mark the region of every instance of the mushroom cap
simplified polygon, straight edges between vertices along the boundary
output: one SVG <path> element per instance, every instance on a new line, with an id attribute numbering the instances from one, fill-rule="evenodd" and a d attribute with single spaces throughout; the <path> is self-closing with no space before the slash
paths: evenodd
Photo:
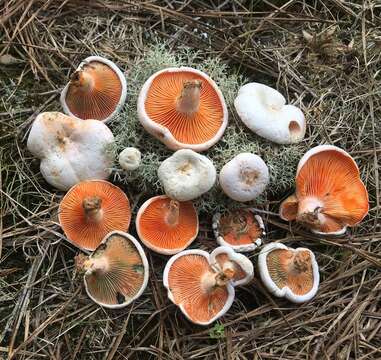
<path id="1" fill-rule="evenodd" d="M 183 250 L 191 244 L 197 236 L 198 232 L 198 214 L 191 202 L 178 202 L 178 221 L 174 224 L 170 224 L 167 220 L 170 210 L 170 204 L 172 200 L 163 194 L 162 196 L 156 196 L 146 201 L 141 207 L 138 212 L 136 220 L 136 227 L 140 240 L 149 248 L 156 252 L 167 255 L 175 254 Z"/>
<path id="2" fill-rule="evenodd" d="M 131 218 L 131 211 L 128 198 L 124 192 L 118 187 L 106 181 L 98 180 L 90 180 L 81 182 L 70 189 L 66 194 L 62 200 L 59 207 L 59 222 L 68 240 L 76 246 L 82 249 L 89 250 L 94 250 L 108 233 L 114 230 L 127 231 L 129 227 Z M 95 198 L 100 199 L 100 206 L 99 210 L 101 217 L 95 221 L 87 217 L 83 202 L 90 198 Z"/>
<path id="3" fill-rule="evenodd" d="M 259 215 L 255 215 L 251 209 L 241 209 L 222 215 L 220 213 L 216 213 L 213 217 L 213 229 L 215 237 L 219 245 L 224 246 L 228 246 L 238 252 L 247 252 L 255 250 L 258 247 L 262 245 L 261 237 L 265 234 L 265 230 L 263 220 Z"/>
<path id="4" fill-rule="evenodd" d="M 137 148 L 133 147 L 126 147 L 119 155 L 119 163 L 122 168 L 127 171 L 130 171 L 135 170 L 140 166 L 141 158 L 141 153 Z"/>
<path id="5" fill-rule="evenodd" d="M 228 113 L 224 98 L 216 83 L 201 71 L 188 67 L 181 67 L 177 68 L 167 68 L 152 75 L 144 84 L 138 97 L 138 113 L 139 119 L 146 131 L 164 143 L 168 148 L 175 150 L 186 148 L 199 152 L 206 150 L 212 146 L 222 137 L 228 122 Z M 185 82 L 194 80 L 201 81 L 200 100 L 198 110 L 191 114 L 182 113 L 177 110 L 176 103 L 181 94 Z"/>
<path id="6" fill-rule="evenodd" d="M 359 170 L 355 162 L 350 155 L 343 150 L 335 146 L 323 145 L 314 148 L 307 152 L 299 162 L 296 179 L 296 192 L 294 196 L 288 198 L 282 203 L 280 211 L 281 217 L 286 220 L 295 220 L 305 223 L 315 233 L 327 235 L 338 235 L 344 233 L 347 226 L 353 226 L 359 223 L 367 215 L 369 207 L 368 193 L 366 188 L 361 180 Z M 307 218 L 313 215 L 314 219 Z"/>
<path id="7" fill-rule="evenodd" d="M 258 262 L 258 267 L 262 281 L 268 290 L 274 295 L 278 297 L 283 297 L 294 303 L 303 303 L 313 298 L 318 290 L 320 278 L 318 265 L 314 255 L 309 249 L 303 248 L 292 249 L 280 243 L 270 243 L 263 247 L 259 255 Z M 297 271 L 291 265 L 295 254 L 300 254 L 299 267 Z"/>
<path id="8" fill-rule="evenodd" d="M 210 265 L 210 257 L 208 253 L 202 250 L 186 250 L 177 254 L 170 258 L 165 267 L 163 277 L 163 285 L 167 288 L 169 299 L 180 308 L 183 313 L 191 322 L 201 325 L 206 325 L 210 324 L 226 313 L 231 306 L 234 300 L 235 293 L 233 285 L 230 282 L 223 286 L 216 287 L 213 291 L 209 292 L 203 291 L 202 284 L 202 279 L 214 271 Z"/>
<path id="9" fill-rule="evenodd" d="M 101 243 L 89 258 L 92 265 L 84 274 L 84 283 L 88 296 L 96 303 L 104 307 L 115 309 L 125 307 L 142 294 L 147 285 L 149 274 L 149 266 L 146 256 L 142 247 L 136 239 L 129 234 L 118 231 L 114 231 L 106 235 Z M 99 268 L 99 263 L 104 268 Z"/>
<path id="10" fill-rule="evenodd" d="M 105 150 L 106 146 L 114 142 L 114 138 L 112 133 L 106 125 L 96 120 L 92 120 L 82 121 L 76 118 L 70 117 L 58 112 L 46 112 L 38 115 L 35 119 L 28 137 L 27 146 L 28 150 L 35 156 L 41 160 L 40 169 L 42 175 L 48 183 L 60 190 L 67 190 L 80 181 L 90 179 L 107 179 L 114 159 Z"/>
<path id="11" fill-rule="evenodd" d="M 281 93 L 271 87 L 258 83 L 248 83 L 240 88 L 238 95 L 234 102 L 237 113 L 246 126 L 258 135 L 279 144 L 288 144 L 300 142 L 304 137 L 306 129 L 306 124 L 304 116 L 300 109 L 292 105 L 286 105 L 286 100 Z"/>
<path id="12" fill-rule="evenodd" d="M 215 182 L 216 178 L 216 170 L 212 162 L 205 156 L 199 154 L 189 149 L 182 149 L 177 151 L 171 156 L 162 162 L 158 169 L 158 176 L 160 181 L 164 188 L 166 194 L 171 198 L 180 201 L 187 201 L 195 199 L 211 189 Z"/>
<path id="13" fill-rule="evenodd" d="M 268 168 L 264 161 L 257 155 L 249 153 L 241 153 L 225 164 L 221 170 L 219 177 L 220 185 L 225 194 L 234 200 L 244 202 L 253 200 L 264 191 L 269 181 L 269 173 Z"/>
<path id="14" fill-rule="evenodd" d="M 96 56 L 89 56 L 79 66 L 73 75 L 71 80 L 62 91 L 60 99 L 64 112 L 69 115 L 83 120 L 92 119 L 100 120 L 105 122 L 109 120 L 117 114 L 125 103 L 127 92 L 126 78 L 120 69 L 111 61 L 102 57 Z M 77 75 L 83 73 L 90 79 L 90 84 L 82 84 Z"/>

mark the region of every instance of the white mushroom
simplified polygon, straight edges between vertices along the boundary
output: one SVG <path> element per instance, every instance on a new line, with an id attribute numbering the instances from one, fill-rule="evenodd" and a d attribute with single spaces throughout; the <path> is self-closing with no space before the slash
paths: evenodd
<path id="1" fill-rule="evenodd" d="M 268 167 L 261 158 L 257 155 L 249 153 L 241 153 L 224 165 L 220 172 L 219 179 L 220 184 L 225 194 L 234 200 L 242 202 L 251 201 L 261 194 L 265 189 L 269 181 L 269 174 Z"/>
<path id="2" fill-rule="evenodd" d="M 234 103 L 238 115 L 248 128 L 260 136 L 279 144 L 288 144 L 300 142 L 304 137 L 306 129 L 306 125 L 304 116 L 301 110 L 295 106 L 291 105 L 286 105 L 286 101 L 282 94 L 270 87 L 259 83 L 249 83 L 240 88 L 238 95 Z"/>
<path id="3" fill-rule="evenodd" d="M 135 170 L 140 166 L 141 158 L 141 153 L 137 148 L 131 147 L 126 147 L 119 155 L 119 163 L 122 168 L 127 171 L 130 171 Z"/>
<path id="4" fill-rule="evenodd" d="M 211 189 L 215 182 L 216 178 L 216 171 L 212 162 L 207 157 L 188 149 L 182 149 L 177 151 L 170 157 L 163 161 L 158 170 L 158 176 L 160 181 L 164 188 L 165 192 L 169 197 L 178 201 L 187 201 L 195 199 Z"/>
<path id="5" fill-rule="evenodd" d="M 63 190 L 67 190 L 77 183 L 83 180 L 96 179 L 103 180 L 108 178 L 112 164 L 112 157 L 106 152 L 106 146 L 114 141 L 113 135 L 108 127 L 103 123 L 97 120 L 88 120 L 84 121 L 76 118 L 70 117 L 58 112 L 47 112 L 39 114 L 34 122 L 29 135 L 27 143 L 27 147 L 32 154 L 41 160 L 40 169 L 41 173 L 46 181 L 58 189 Z"/>

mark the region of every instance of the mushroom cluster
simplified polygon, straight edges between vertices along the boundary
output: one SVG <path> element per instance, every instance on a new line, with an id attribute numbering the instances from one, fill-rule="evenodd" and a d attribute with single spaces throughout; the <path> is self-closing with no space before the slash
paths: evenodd
<path id="1" fill-rule="evenodd" d="M 152 75 L 142 86 L 137 105 L 140 124 L 152 135 L 175 152 L 163 161 L 157 170 L 157 178 L 165 192 L 146 199 L 138 210 L 134 223 L 140 242 L 128 233 L 132 215 L 129 198 L 121 188 L 107 181 L 114 162 L 108 147 L 114 143 L 113 133 L 105 124 L 120 110 L 126 100 L 127 82 L 121 70 L 111 61 L 97 56 L 91 56 L 82 62 L 61 94 L 61 101 L 65 115 L 58 112 L 46 112 L 37 116 L 31 128 L 27 144 L 29 151 L 40 160 L 40 172 L 47 182 L 59 190 L 67 191 L 59 205 L 59 222 L 68 242 L 87 253 L 76 256 L 76 268 L 83 273 L 84 286 L 89 297 L 99 305 L 113 309 L 126 306 L 142 294 L 148 283 L 149 266 L 143 246 L 162 255 L 173 255 L 166 263 L 163 273 L 163 284 L 168 292 L 168 297 L 191 322 L 206 326 L 226 314 L 234 300 L 236 287 L 249 284 L 254 276 L 254 262 L 239 252 L 255 252 L 265 240 L 265 224 L 259 213 L 273 215 L 270 211 L 256 209 L 249 205 L 266 191 L 270 178 L 268 166 L 259 155 L 247 152 L 237 153 L 217 172 L 211 158 L 199 153 L 207 150 L 218 142 L 228 125 L 228 111 L 223 95 L 217 85 L 207 74 L 189 67 L 167 68 Z M 322 145 L 309 150 L 299 162 L 296 175 L 296 191 L 280 205 L 279 216 L 286 221 L 295 220 L 314 233 L 321 235 L 338 235 L 362 221 L 368 211 L 368 193 L 360 177 L 358 166 L 349 154 L 336 146 Z M 293 105 L 286 105 L 286 99 L 276 90 L 260 83 L 249 83 L 240 89 L 234 103 L 237 113 L 247 127 L 260 136 L 278 144 L 288 144 L 302 141 L 306 130 L 305 118 L 300 109 Z M 277 242 L 270 242 L 259 251 L 258 271 L 263 284 L 271 294 L 299 303 L 311 300 L 317 294 L 319 283 L 319 268 L 313 252 L 306 248 L 291 248 Z M 195 201 L 217 185 L 233 201 L 230 209 L 213 215 L 212 229 L 219 247 L 210 252 L 199 249 L 186 249 L 197 239 L 199 231 L 199 216 Z M 134 147 L 127 147 L 119 154 L 118 163 L 127 175 L 145 164 L 144 154 Z"/>

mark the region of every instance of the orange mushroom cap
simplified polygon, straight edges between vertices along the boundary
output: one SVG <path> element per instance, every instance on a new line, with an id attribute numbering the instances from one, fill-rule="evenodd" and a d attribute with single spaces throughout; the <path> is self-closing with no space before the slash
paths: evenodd
<path id="1" fill-rule="evenodd" d="M 124 103 L 126 96 L 126 82 L 123 74 L 115 64 L 108 60 L 97 56 L 93 56 L 86 59 L 72 75 L 69 83 L 62 93 L 61 100 L 63 106 L 66 113 L 84 120 L 91 119 L 106 121 L 116 113 Z"/>
<path id="2" fill-rule="evenodd" d="M 222 94 L 215 83 L 205 74 L 195 69 L 184 67 L 179 68 L 168 68 L 155 74 L 146 82 L 141 91 L 138 102 L 138 112 L 140 121 L 146 130 L 163 142 L 171 149 L 189 148 L 195 151 L 204 151 L 216 143 L 222 135 L 227 125 L 227 108 Z"/>
<path id="3" fill-rule="evenodd" d="M 94 250 L 108 233 L 114 230 L 127 231 L 129 227 L 131 216 L 131 212 L 128 198 L 122 190 L 116 186 L 106 181 L 98 180 L 90 180 L 78 183 L 69 190 L 62 200 L 59 207 L 59 219 L 61 226 L 69 241 L 80 248 L 88 250 Z"/>
<path id="4" fill-rule="evenodd" d="M 298 169 L 296 180 L 296 193 L 285 200 L 282 204 L 280 210 L 280 216 L 286 220 L 296 220 L 305 224 L 314 231 L 320 233 L 341 233 L 347 225 L 353 226 L 359 223 L 367 214 L 369 207 L 367 190 L 361 180 L 358 168 L 351 156 L 341 149 L 333 146 L 320 146 L 309 151 L 302 159 Z"/>
<path id="5" fill-rule="evenodd" d="M 83 268 L 85 271 L 84 279 L 86 290 L 91 299 L 100 305 L 112 308 L 119 308 L 127 305 L 139 296 L 144 290 L 148 281 L 148 263 L 143 250 L 139 243 L 131 235 L 117 231 L 109 234 L 106 237 L 89 258 L 83 262 Z"/>
<path id="6" fill-rule="evenodd" d="M 141 207 L 138 212 L 136 220 L 136 227 L 139 237 L 144 244 L 151 249 L 159 253 L 166 254 L 174 254 L 186 248 L 196 237 L 198 233 L 198 216 L 192 202 L 180 202 L 173 200 L 163 195 L 154 197 L 146 201 Z"/>

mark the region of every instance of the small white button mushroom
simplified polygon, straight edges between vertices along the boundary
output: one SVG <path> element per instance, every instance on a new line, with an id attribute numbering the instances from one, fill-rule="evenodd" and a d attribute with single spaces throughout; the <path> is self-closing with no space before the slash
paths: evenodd
<path id="1" fill-rule="evenodd" d="M 268 168 L 264 161 L 257 155 L 249 153 L 241 153 L 225 164 L 221 170 L 219 177 L 219 180 L 221 187 L 225 194 L 234 200 L 242 202 L 251 201 L 261 194 L 265 189 L 269 181 L 269 173 Z"/>
<path id="2" fill-rule="evenodd" d="M 119 155 L 119 163 L 122 168 L 127 171 L 136 170 L 140 165 L 141 159 L 141 155 L 140 151 L 136 148 L 132 147 L 126 147 Z"/>
<path id="3" fill-rule="evenodd" d="M 189 149 L 182 149 L 177 151 L 170 157 L 163 161 L 158 170 L 158 176 L 160 181 L 164 188 L 165 192 L 169 197 L 178 201 L 187 201 L 195 199 L 211 189 L 215 182 L 216 178 L 216 170 L 212 162 L 205 156 L 197 153 Z"/>
<path id="4" fill-rule="evenodd" d="M 263 84 L 257 83 L 249 83 L 240 88 L 238 95 L 234 102 L 237 113 L 246 126 L 258 135 L 269 140 L 279 144 L 288 144 L 300 142 L 304 137 L 306 129 L 305 117 L 300 109 L 292 105 L 286 105 L 286 100 L 283 95 L 276 90 Z"/>

